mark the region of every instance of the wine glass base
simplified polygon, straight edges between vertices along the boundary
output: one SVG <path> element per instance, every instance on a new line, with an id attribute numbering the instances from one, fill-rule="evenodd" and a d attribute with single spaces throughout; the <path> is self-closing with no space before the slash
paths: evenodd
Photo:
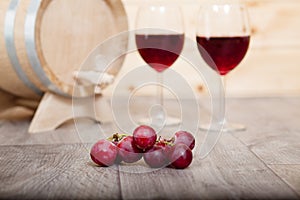
<path id="1" fill-rule="evenodd" d="M 230 132 L 234 132 L 245 131 L 246 129 L 246 127 L 244 125 L 235 123 L 231 123 L 225 122 L 226 123 L 214 124 L 206 124 L 200 125 L 199 129 L 205 131 L 215 131 Z"/>
<path id="2" fill-rule="evenodd" d="M 138 121 L 139 124 L 144 125 L 155 126 L 159 127 L 170 126 L 175 126 L 180 124 L 181 123 L 181 119 L 173 117 L 168 117 L 164 119 L 155 119 L 147 118 L 143 118 Z"/>

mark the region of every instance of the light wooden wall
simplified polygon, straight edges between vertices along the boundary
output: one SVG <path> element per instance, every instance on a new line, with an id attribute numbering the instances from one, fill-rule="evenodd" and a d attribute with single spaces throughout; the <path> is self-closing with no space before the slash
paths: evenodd
<path id="1" fill-rule="evenodd" d="M 228 94 L 232 96 L 255 96 L 300 95 L 300 0 L 248 0 L 244 2 L 248 5 L 252 28 L 252 39 L 250 49 L 240 66 L 230 73 L 227 78 Z M 186 35 L 191 38 L 195 38 L 195 15 L 203 0 L 169 0 L 180 5 L 184 13 L 185 21 Z M 181 59 L 180 59 L 171 67 L 185 76 L 195 91 L 202 93 L 206 92 L 201 79 L 189 65 Z M 117 79 L 116 83 L 129 71 L 138 66 L 144 65 L 144 63 L 137 53 L 130 53 L 127 57 L 121 72 Z M 138 5 L 144 2 L 143 0 L 123 0 L 129 17 L 130 29 L 134 29 L 134 22 Z M 131 80 L 126 82 L 128 91 L 123 92 L 130 92 L 133 88 L 137 87 L 137 80 Z M 149 88 L 141 91 L 142 94 L 151 94 L 155 91 Z M 114 84 L 105 91 L 105 95 L 111 95 Z"/>

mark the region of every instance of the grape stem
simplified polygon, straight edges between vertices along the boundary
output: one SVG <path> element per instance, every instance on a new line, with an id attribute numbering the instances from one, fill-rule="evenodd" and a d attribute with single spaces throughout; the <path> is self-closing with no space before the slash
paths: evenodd
<path id="1" fill-rule="evenodd" d="M 162 136 L 159 136 L 156 142 L 156 143 L 163 142 L 165 144 L 170 146 L 174 146 L 174 143 L 175 139 L 173 136 L 172 138 L 167 140 L 168 139 L 163 139 Z"/>
<path id="2" fill-rule="evenodd" d="M 116 133 L 112 135 L 112 136 L 107 138 L 107 140 L 114 142 L 118 142 L 122 140 L 124 137 L 129 136 L 126 134 L 122 134 Z"/>

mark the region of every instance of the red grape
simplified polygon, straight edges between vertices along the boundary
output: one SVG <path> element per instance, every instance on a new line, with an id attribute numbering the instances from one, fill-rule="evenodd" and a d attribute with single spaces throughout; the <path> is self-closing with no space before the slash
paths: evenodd
<path id="1" fill-rule="evenodd" d="M 178 144 L 181 143 L 186 144 L 192 151 L 195 145 L 195 140 L 194 136 L 190 133 L 186 131 L 179 131 L 175 133 L 174 140 L 174 144 Z"/>
<path id="2" fill-rule="evenodd" d="M 191 164 L 193 157 L 192 151 L 191 150 L 187 145 L 180 143 L 178 144 L 176 144 L 173 146 L 169 155 L 169 160 L 171 163 L 171 165 L 169 166 L 173 167 L 177 169 L 182 169 L 186 168 Z"/>
<path id="3" fill-rule="evenodd" d="M 140 149 L 144 150 L 149 149 L 153 147 L 156 141 L 157 137 L 156 133 L 154 129 L 150 127 L 145 125 L 141 125 L 134 130 L 133 135 L 134 142 L 136 146 Z"/>
<path id="4" fill-rule="evenodd" d="M 160 141 L 156 143 L 156 146 L 158 146 L 162 148 L 166 156 L 167 154 L 167 157 L 170 153 L 171 147 L 172 147 L 170 143 L 164 141 Z"/>
<path id="5" fill-rule="evenodd" d="M 117 158 L 127 163 L 132 163 L 137 161 L 141 159 L 142 155 L 139 149 L 134 145 L 133 138 L 132 136 L 126 136 L 119 142 L 117 146 L 119 148 L 119 152 L 118 156 L 121 158 Z"/>
<path id="6" fill-rule="evenodd" d="M 167 165 L 168 158 L 166 153 L 164 147 L 158 145 L 154 145 L 153 148 L 146 152 L 143 157 L 144 157 L 144 161 L 151 167 L 154 168 L 158 168 L 163 167 Z"/>
<path id="7" fill-rule="evenodd" d="M 109 166 L 113 165 L 117 156 L 118 152 L 117 146 L 115 145 L 111 142 L 107 140 L 103 139 L 101 139 L 95 144 L 93 146 L 90 153 L 91 159 L 97 164 L 101 166 Z"/>

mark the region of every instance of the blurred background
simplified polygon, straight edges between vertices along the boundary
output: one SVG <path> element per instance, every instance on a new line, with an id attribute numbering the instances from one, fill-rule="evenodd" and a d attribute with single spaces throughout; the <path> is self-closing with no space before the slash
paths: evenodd
<path id="1" fill-rule="evenodd" d="M 300 95 L 300 80 L 298 76 L 300 75 L 300 12 L 300 0 L 244 0 L 243 2 L 248 6 L 252 29 L 250 48 L 241 64 L 235 69 L 227 75 L 227 80 L 228 96 L 235 97 L 251 97 L 288 96 Z M 168 0 L 172 3 L 180 5 L 184 14 L 185 30 L 186 36 L 193 40 L 195 40 L 196 15 L 200 5 L 205 0 Z M 195 91 L 201 94 L 207 93 L 205 86 L 201 78 L 195 73 L 193 68 L 180 57 L 171 68 L 182 74 L 192 86 Z M 125 62 L 117 79 L 121 77 L 130 70 L 138 66 L 146 65 L 136 51 L 126 56 Z M 140 0 L 122 0 L 126 10 L 129 20 L 129 29 L 133 30 L 138 6 L 144 2 Z M 142 89 L 141 95 L 151 95 L 155 90 Z M 114 85 L 110 85 L 105 91 L 105 95 L 111 95 Z M 128 84 L 128 93 L 135 88 L 135 80 Z M 115 80 L 115 85 L 119 82 Z"/>
<path id="2" fill-rule="evenodd" d="M 248 6 L 251 25 L 251 38 L 250 47 L 246 55 L 241 64 L 227 75 L 227 95 L 230 97 L 266 97 L 289 96 L 296 96 L 300 95 L 300 80 L 298 77 L 300 74 L 300 12 L 300 0 L 240 0 Z M 0 90 L 0 119 L 21 118 L 28 116 L 32 117 L 41 99 L 24 93 L 23 98 L 18 98 L 10 93 Z M 91 7 L 97 4 L 102 11 L 95 8 L 95 15 L 101 13 L 100 23 L 110 23 L 114 12 L 123 12 L 122 2 L 127 14 L 129 30 L 134 30 L 138 7 L 148 1 L 136 0 L 108 0 L 106 1 L 89 1 Z M 174 70 L 184 77 L 198 97 L 207 96 L 209 93 L 202 77 L 196 72 L 194 68 L 183 59 L 179 58 L 172 66 L 169 70 Z M 195 42 L 196 33 L 196 17 L 200 6 L 206 0 L 164 0 L 170 2 L 170 4 L 179 4 L 183 12 L 185 27 L 185 33 L 186 37 Z M 121 69 L 113 84 L 103 90 L 103 95 L 107 97 L 114 95 L 114 88 L 119 84 L 121 79 L 132 70 L 138 67 L 145 66 L 151 73 L 146 76 L 153 76 L 153 81 L 156 81 L 155 71 L 146 66 L 140 55 L 135 51 L 127 54 Z M 78 66 L 61 64 L 61 60 L 66 56 L 62 54 L 57 55 L 57 49 L 64 49 L 53 44 L 53 38 L 50 33 L 51 40 L 46 40 L 49 46 L 53 47 L 50 52 L 53 51 L 53 55 L 58 56 L 57 63 L 62 65 L 55 68 L 61 75 L 73 81 L 72 76 L 73 70 L 71 69 L 79 66 L 78 56 L 74 56 L 78 51 L 72 51 L 71 58 L 75 57 L 74 61 Z M 141 77 L 137 77 L 126 81 L 122 87 L 122 91 L 116 91 L 120 94 L 129 95 L 139 86 Z M 136 95 L 156 97 L 157 91 L 155 86 L 145 87 L 138 91 Z M 94 35 L 104 31 L 118 29 L 113 26 L 108 27 L 96 26 L 93 23 L 90 27 Z M 9 87 L 14 88 L 14 80 L 8 81 L 6 76 L 2 77 L 6 77 L 0 80 L 2 89 Z M 1 5 L 1 19 L 4 19 L 9 0 L 0 2 L 6 6 Z M 5 53 L 1 51 L 6 49 L 1 47 L 0 60 L 9 62 Z M 99 44 L 97 38 L 85 37 L 91 40 L 90 44 L 93 48 L 95 44 Z M 127 27 L 127 21 L 124 14 L 118 23 L 122 24 Z M 65 15 L 65 8 L 59 11 L 67 18 L 73 20 L 72 15 L 69 16 Z M 165 98 L 175 98 L 170 92 L 165 92 Z M 168 71 L 167 69 L 165 78 L 172 81 L 177 81 L 167 75 Z M 84 38 L 84 34 L 78 35 L 73 36 L 81 38 L 77 42 Z M 12 89 L 12 91 L 24 92 L 19 88 Z M 78 19 L 72 24 L 77 28 Z M 19 80 L 17 87 L 24 84 Z M 90 50 L 85 49 L 84 57 Z M 1 74 L 6 74 L 3 66 Z M 194 52 L 196 49 L 186 49 Z M 23 51 L 20 51 L 21 55 L 25 55 Z M 49 16 L 48 21 L 53 21 Z M 71 49 L 70 44 L 66 49 Z M 10 70 L 14 73 L 9 63 Z M 93 13 L 89 15 L 93 19 Z M 103 33 L 102 37 L 108 37 Z M 183 87 L 179 83 L 178 88 Z M 83 2 L 77 1 L 78 5 Z M 107 16 L 103 16 L 105 11 Z M 56 27 L 56 23 L 51 24 Z M 24 63 L 28 62 L 25 58 Z M 22 10 L 21 14 L 25 15 Z"/>

